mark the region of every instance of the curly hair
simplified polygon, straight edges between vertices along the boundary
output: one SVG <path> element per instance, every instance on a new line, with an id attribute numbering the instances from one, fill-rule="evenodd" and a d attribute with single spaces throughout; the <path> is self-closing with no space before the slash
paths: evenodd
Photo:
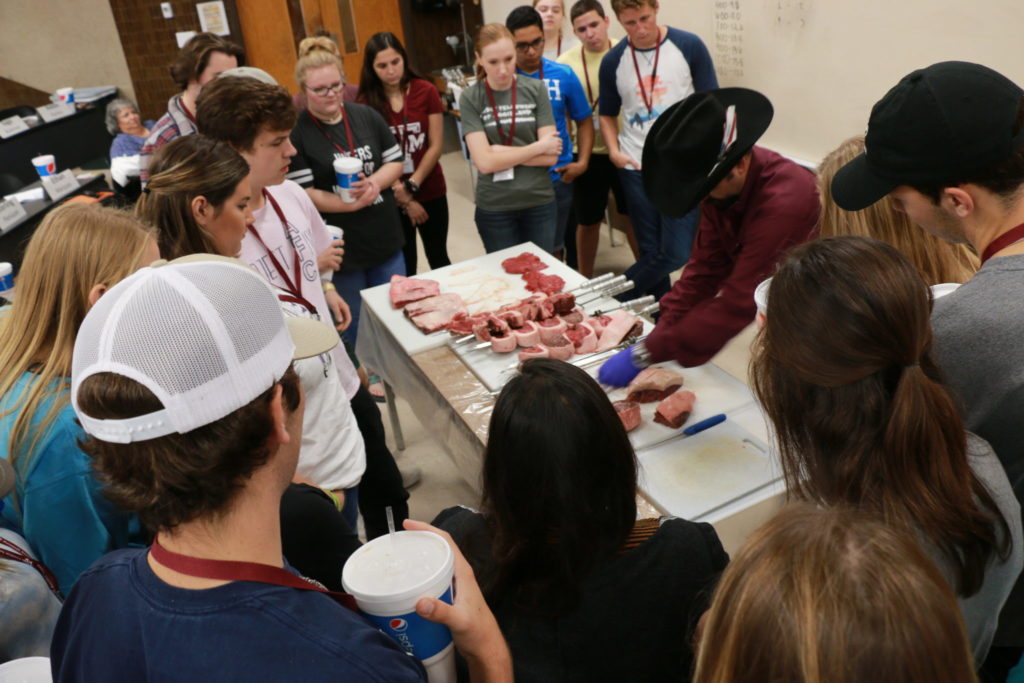
<path id="1" fill-rule="evenodd" d="M 268 84 L 254 78 L 233 76 L 222 76 L 215 79 L 204 87 L 198 98 L 196 115 L 199 131 L 212 138 L 226 142 L 237 150 L 247 151 L 252 149 L 256 138 L 263 130 L 290 131 L 295 125 L 297 114 L 290 95 L 283 86 Z"/>

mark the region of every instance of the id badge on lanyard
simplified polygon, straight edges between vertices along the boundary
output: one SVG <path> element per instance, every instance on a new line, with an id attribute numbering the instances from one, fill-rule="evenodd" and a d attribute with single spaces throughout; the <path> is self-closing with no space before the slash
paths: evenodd
<path id="1" fill-rule="evenodd" d="M 514 167 L 503 170 L 495 172 L 493 175 L 493 182 L 498 182 L 509 181 L 514 179 Z"/>

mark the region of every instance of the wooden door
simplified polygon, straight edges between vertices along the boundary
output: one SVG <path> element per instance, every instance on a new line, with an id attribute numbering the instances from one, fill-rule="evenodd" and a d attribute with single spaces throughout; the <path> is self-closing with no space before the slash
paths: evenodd
<path id="1" fill-rule="evenodd" d="M 325 29 L 335 37 L 342 51 L 347 83 L 358 84 L 363 62 L 363 49 L 368 39 L 377 32 L 389 31 L 405 42 L 398 0 L 301 0 L 305 34 L 312 35 L 317 29 Z"/>

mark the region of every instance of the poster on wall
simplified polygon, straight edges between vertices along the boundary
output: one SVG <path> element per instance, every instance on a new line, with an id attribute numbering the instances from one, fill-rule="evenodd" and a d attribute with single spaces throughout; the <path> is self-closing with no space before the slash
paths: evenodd
<path id="1" fill-rule="evenodd" d="M 215 0 L 217 1 L 197 3 L 196 8 L 200 22 L 202 32 L 208 32 L 223 36 L 229 35 L 230 31 L 224 5 L 221 0 Z"/>

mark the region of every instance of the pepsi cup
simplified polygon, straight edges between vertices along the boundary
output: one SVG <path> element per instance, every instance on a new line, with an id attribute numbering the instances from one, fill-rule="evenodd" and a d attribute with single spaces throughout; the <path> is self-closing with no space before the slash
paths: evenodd
<path id="1" fill-rule="evenodd" d="M 359 608 L 370 622 L 407 652 L 422 661 L 426 669 L 430 683 L 456 683 L 454 649 L 451 633 L 447 627 L 424 619 L 415 612 L 416 601 L 424 597 L 438 598 L 452 604 L 453 550 L 441 536 L 429 531 L 400 531 L 391 536 L 381 536 L 367 543 L 351 555 L 343 568 L 342 581 L 345 590 L 353 595 Z"/>
<path id="2" fill-rule="evenodd" d="M 345 156 L 336 158 L 333 164 L 336 177 L 336 183 L 342 200 L 347 203 L 354 203 L 356 199 L 352 197 L 350 191 L 352 187 L 359 179 L 359 174 L 363 169 L 363 165 L 361 161 L 353 157 Z"/>
<path id="3" fill-rule="evenodd" d="M 2 262 L 0 265 L 0 296 L 2 296 L 14 287 L 13 274 L 13 268 L 11 263 L 7 262 Z"/>
<path id="4" fill-rule="evenodd" d="M 42 178 L 53 174 L 56 172 L 55 165 L 55 159 L 54 155 L 47 154 L 49 155 L 41 155 L 33 158 L 32 163 L 36 170 L 40 178 Z"/>
<path id="5" fill-rule="evenodd" d="M 75 103 L 74 93 L 74 89 L 70 87 L 64 87 L 56 90 L 56 95 L 59 102 L 66 103 Z"/>

